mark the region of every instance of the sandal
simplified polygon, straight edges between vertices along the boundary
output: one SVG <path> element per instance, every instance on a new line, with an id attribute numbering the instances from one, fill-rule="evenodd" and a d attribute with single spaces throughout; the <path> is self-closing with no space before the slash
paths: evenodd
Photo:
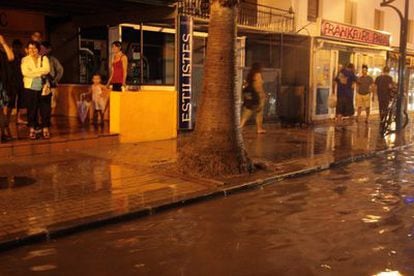
<path id="1" fill-rule="evenodd" d="M 43 138 L 46 139 L 50 139 L 50 133 L 48 128 L 43 128 Z"/>
<path id="2" fill-rule="evenodd" d="M 31 140 L 35 140 L 37 139 L 36 134 L 36 132 L 34 128 L 31 128 L 29 133 L 29 137 Z"/>

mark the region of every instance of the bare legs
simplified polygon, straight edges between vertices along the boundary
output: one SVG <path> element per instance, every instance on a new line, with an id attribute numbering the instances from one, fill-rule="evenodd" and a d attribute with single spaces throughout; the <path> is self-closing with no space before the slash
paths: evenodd
<path id="1" fill-rule="evenodd" d="M 365 123 L 368 123 L 370 114 L 370 109 L 369 107 L 365 109 L 366 115 Z M 360 116 L 362 112 L 362 107 L 358 107 L 357 112 L 357 121 L 359 121 Z"/>
<path id="2" fill-rule="evenodd" d="M 256 113 L 256 118 L 255 116 L 256 122 L 256 126 L 257 132 L 258 134 L 262 134 L 266 133 L 266 131 L 263 127 L 263 112 L 265 101 L 264 97 L 263 100 L 261 97 L 260 101 L 259 106 L 254 110 L 243 107 L 243 109 L 241 119 L 240 126 L 243 127 L 255 111 Z"/>

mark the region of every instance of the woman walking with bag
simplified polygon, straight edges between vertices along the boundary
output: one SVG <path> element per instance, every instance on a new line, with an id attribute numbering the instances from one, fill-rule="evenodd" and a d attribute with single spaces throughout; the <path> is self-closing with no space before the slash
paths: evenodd
<path id="1" fill-rule="evenodd" d="M 38 115 L 39 111 L 40 111 L 42 134 L 44 139 L 49 139 L 50 137 L 49 129 L 50 125 L 51 107 L 51 95 L 42 95 L 43 83 L 41 77 L 47 75 L 50 71 L 49 59 L 45 56 L 39 56 L 40 46 L 39 42 L 31 41 L 27 44 L 28 55 L 22 59 L 21 67 L 27 103 L 28 113 L 28 125 L 30 129 L 29 137 L 33 140 L 36 139 L 36 128 L 39 128 Z"/>
<path id="2" fill-rule="evenodd" d="M 262 68 L 260 63 L 254 63 L 251 68 L 250 72 L 248 73 L 247 80 L 247 85 L 244 91 L 248 91 L 248 93 L 242 93 L 250 95 L 248 97 L 244 96 L 244 101 L 242 114 L 241 119 L 240 126 L 243 127 L 255 111 L 256 115 L 256 126 L 258 134 L 263 134 L 267 132 L 263 127 L 263 110 L 265 105 L 266 95 L 263 85 L 264 82 L 261 74 Z"/>

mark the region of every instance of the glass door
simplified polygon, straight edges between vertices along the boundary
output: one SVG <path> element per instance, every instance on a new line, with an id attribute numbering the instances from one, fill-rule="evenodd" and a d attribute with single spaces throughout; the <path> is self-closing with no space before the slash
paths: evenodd
<path id="1" fill-rule="evenodd" d="M 408 79 L 408 109 L 409 111 L 413 111 L 414 109 L 414 68 L 409 68 L 408 70 L 407 68 L 408 75 L 407 73 Z"/>
<path id="2" fill-rule="evenodd" d="M 333 81 L 335 76 L 337 72 L 338 56 L 338 51 L 336 50 L 321 49 L 317 51 L 314 57 L 315 58 L 314 63 L 314 80 L 313 115 L 313 119 L 318 120 L 333 118 L 335 117 L 335 109 L 329 108 L 328 104 L 328 100 L 329 96 L 333 93 Z"/>

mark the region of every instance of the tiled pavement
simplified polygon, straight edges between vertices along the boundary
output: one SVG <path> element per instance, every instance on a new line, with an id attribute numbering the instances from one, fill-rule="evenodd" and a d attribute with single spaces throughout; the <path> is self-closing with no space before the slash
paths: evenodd
<path id="1" fill-rule="evenodd" d="M 372 122 L 368 125 L 351 123 L 343 130 L 328 124 L 305 128 L 294 128 L 282 129 L 275 125 L 269 125 L 267 135 L 257 135 L 251 126 L 244 131 L 246 146 L 251 157 L 267 166 L 267 170 L 251 175 L 242 175 L 229 178 L 203 179 L 183 178 L 170 169 L 176 158 L 178 140 L 119 145 L 111 143 L 104 143 L 98 147 L 68 147 L 63 151 L 35 155 L 0 157 L 0 250 L 34 239 L 43 239 L 69 231 L 128 217 L 134 217 L 151 213 L 158 208 L 215 195 L 223 195 L 247 186 L 251 187 L 274 181 L 284 177 L 320 170 L 330 166 L 363 158 L 394 147 L 409 145 L 413 142 L 414 125 L 410 125 L 401 135 L 393 135 L 383 138 L 378 134 L 378 122 Z"/>

